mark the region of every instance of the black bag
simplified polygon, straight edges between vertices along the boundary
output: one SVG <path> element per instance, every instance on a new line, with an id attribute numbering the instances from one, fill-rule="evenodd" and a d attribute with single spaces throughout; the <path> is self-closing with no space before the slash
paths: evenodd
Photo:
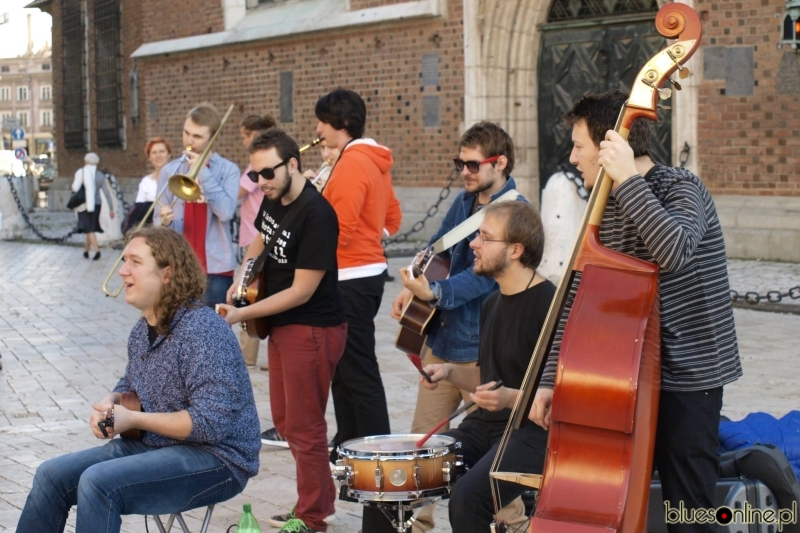
<path id="1" fill-rule="evenodd" d="M 75 209 L 80 206 L 86 203 L 85 186 L 82 184 L 79 190 L 73 193 L 65 206 L 69 209 Z"/>
<path id="2" fill-rule="evenodd" d="M 752 446 L 723 453 L 720 462 L 720 471 L 721 477 L 736 476 L 741 475 L 762 480 L 767 487 L 773 492 L 781 509 L 792 509 L 792 505 L 800 499 L 800 484 L 790 463 L 782 451 L 772 444 Z M 790 533 L 800 533 L 800 523 L 783 525 L 783 531 Z"/>

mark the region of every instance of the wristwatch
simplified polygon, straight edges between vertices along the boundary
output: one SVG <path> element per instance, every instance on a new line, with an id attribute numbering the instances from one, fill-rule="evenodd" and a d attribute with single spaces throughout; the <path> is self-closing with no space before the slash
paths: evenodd
<path id="1" fill-rule="evenodd" d="M 439 283 L 434 281 L 430 284 L 430 288 L 434 295 L 433 299 L 429 301 L 429 305 L 433 308 L 435 308 L 439 302 L 442 296 L 442 289 Z"/>

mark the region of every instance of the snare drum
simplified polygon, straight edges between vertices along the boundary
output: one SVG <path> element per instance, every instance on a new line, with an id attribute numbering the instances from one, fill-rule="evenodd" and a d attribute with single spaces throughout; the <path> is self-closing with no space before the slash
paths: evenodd
<path id="1" fill-rule="evenodd" d="M 421 449 L 414 444 L 424 435 L 418 434 L 373 436 L 345 441 L 338 449 L 339 459 L 333 476 L 340 481 L 342 486 L 341 498 L 361 502 L 407 502 L 447 498 L 463 464 L 457 452 L 461 445 L 452 437 L 441 435 L 432 435 Z"/>

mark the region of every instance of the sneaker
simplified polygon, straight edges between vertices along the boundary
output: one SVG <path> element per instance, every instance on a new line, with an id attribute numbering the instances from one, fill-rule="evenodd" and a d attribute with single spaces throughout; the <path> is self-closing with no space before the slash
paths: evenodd
<path id="1" fill-rule="evenodd" d="M 295 518 L 290 518 L 278 531 L 278 533 L 316 533 L 315 531 L 307 527 L 303 521 L 299 519 Z"/>
<path id="2" fill-rule="evenodd" d="M 269 519 L 268 522 L 271 526 L 280 528 L 285 526 L 293 520 L 297 520 L 297 521 L 302 523 L 302 520 L 296 519 L 294 512 L 294 506 L 290 512 L 274 516 Z M 336 520 L 336 516 L 335 512 L 323 519 L 326 523 L 330 523 Z"/>
<path id="3" fill-rule="evenodd" d="M 273 427 L 261 433 L 261 440 L 262 444 L 280 447 L 288 448 L 289 446 L 285 438 L 278 433 L 277 429 Z"/>

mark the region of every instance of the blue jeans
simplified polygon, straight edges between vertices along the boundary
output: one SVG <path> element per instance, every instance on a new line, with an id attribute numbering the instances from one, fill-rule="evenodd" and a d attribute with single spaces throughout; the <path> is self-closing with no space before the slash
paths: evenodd
<path id="1" fill-rule="evenodd" d="M 33 486 L 17 525 L 17 533 L 63 533 L 70 508 L 77 504 L 76 533 L 120 532 L 122 514 L 166 515 L 228 500 L 243 490 L 231 473 L 216 457 L 207 451 L 191 445 L 179 445 L 161 448 L 151 448 L 139 441 L 116 438 L 104 445 L 48 460 L 39 466 L 34 477 Z"/>
<path id="2" fill-rule="evenodd" d="M 226 303 L 226 299 L 227 291 L 233 283 L 233 276 L 223 276 L 215 274 L 207 274 L 207 287 L 204 296 L 204 301 L 205 305 L 214 309 L 216 304 Z"/>

